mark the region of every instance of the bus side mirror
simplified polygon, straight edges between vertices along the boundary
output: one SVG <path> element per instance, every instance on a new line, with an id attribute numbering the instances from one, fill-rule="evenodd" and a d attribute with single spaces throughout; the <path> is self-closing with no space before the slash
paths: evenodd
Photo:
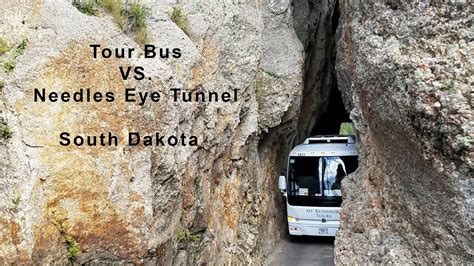
<path id="1" fill-rule="evenodd" d="M 279 176 L 279 188 L 283 193 L 286 189 L 286 180 L 285 176 Z"/>

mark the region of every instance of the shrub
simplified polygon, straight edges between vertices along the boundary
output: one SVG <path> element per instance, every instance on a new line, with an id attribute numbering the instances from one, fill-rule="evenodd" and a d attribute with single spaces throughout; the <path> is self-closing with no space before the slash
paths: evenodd
<path id="1" fill-rule="evenodd" d="M 67 256 L 70 262 L 74 262 L 77 260 L 81 253 L 80 245 L 79 244 L 72 236 L 66 235 L 65 238 L 67 252 Z"/>
<path id="2" fill-rule="evenodd" d="M 21 198 L 22 197 L 18 196 L 13 199 L 12 198 L 12 203 L 16 208 L 21 202 Z"/>
<path id="3" fill-rule="evenodd" d="M 123 4 L 118 0 L 99 0 L 101 1 L 97 1 L 98 5 L 110 13 L 119 27 L 120 29 L 125 30 L 127 25 L 125 17 L 125 10 Z"/>
<path id="4" fill-rule="evenodd" d="M 67 233 L 66 227 L 63 222 L 54 219 L 53 223 L 56 228 L 63 238 L 64 236 L 64 240 L 66 245 L 66 254 L 69 260 L 72 264 L 77 260 L 81 253 L 81 249 L 79 244 L 71 235 Z"/>
<path id="5" fill-rule="evenodd" d="M 22 55 L 28 44 L 28 39 L 24 39 L 19 43 L 21 44 L 18 44 L 15 50 L 15 57 L 17 57 L 21 55 Z"/>
<path id="6" fill-rule="evenodd" d="M 5 86 L 5 82 L 4 81 L 0 81 L 0 89 L 3 89 Z"/>
<path id="7" fill-rule="evenodd" d="M 146 22 L 146 18 L 150 15 L 150 10 L 146 7 L 142 5 L 134 3 L 130 5 L 127 11 L 127 17 L 129 26 L 132 31 L 136 33 L 135 39 L 137 43 L 143 44 L 147 42 L 148 38 L 148 34 Z"/>
<path id="8" fill-rule="evenodd" d="M 174 6 L 172 10 L 170 16 L 171 21 L 173 21 L 184 33 L 188 35 L 188 22 L 186 18 L 183 14 L 181 7 L 177 6 Z"/>
<path id="9" fill-rule="evenodd" d="M 355 131 L 352 123 L 346 122 L 345 123 L 341 123 L 340 130 L 339 134 L 342 135 L 354 135 L 355 133 Z"/>
<path id="10" fill-rule="evenodd" d="M 4 123 L 0 123 L 0 136 L 4 138 L 4 139 L 8 139 L 12 137 L 13 134 L 8 124 Z"/>
<path id="11" fill-rule="evenodd" d="M 448 92 L 453 93 L 457 91 L 457 88 L 456 88 L 453 80 L 452 80 L 448 82 L 445 82 L 443 86 L 441 88 L 442 91 L 444 91 Z"/>
<path id="12" fill-rule="evenodd" d="M 28 44 L 28 39 L 24 39 L 16 46 L 15 51 L 15 53 L 13 58 L 6 61 L 3 66 L 4 66 L 5 73 L 9 73 L 14 69 L 16 65 L 16 61 L 15 61 L 17 57 L 23 54 Z"/>
<path id="13" fill-rule="evenodd" d="M 148 34 L 146 22 L 146 18 L 151 14 L 148 8 L 138 3 L 132 3 L 128 5 L 124 5 L 121 1 L 117 0 L 74 0 L 73 4 L 80 12 L 90 15 L 99 15 L 99 8 L 103 9 L 111 15 L 119 28 L 125 32 L 129 31 L 135 35 L 135 41 L 142 44 L 146 43 L 148 39 Z"/>
<path id="14" fill-rule="evenodd" d="M 178 237 L 177 239 L 178 243 L 185 242 L 185 243 L 194 242 L 198 240 L 199 240 L 199 236 L 194 233 L 190 232 L 187 228 L 186 230 L 178 233 Z"/>
<path id="15" fill-rule="evenodd" d="M 11 48 L 4 39 L 0 38 L 0 55 L 2 55 L 10 50 Z"/>
<path id="16" fill-rule="evenodd" d="M 131 4 L 129 7 L 128 12 L 128 16 L 131 26 L 132 29 L 137 30 L 146 27 L 146 17 L 150 15 L 150 12 L 148 8 L 143 6 L 139 4 Z"/>
<path id="17" fill-rule="evenodd" d="M 5 62 L 3 66 L 4 66 L 5 73 L 10 73 L 15 67 L 16 63 L 14 59 L 10 59 Z"/>
<path id="18" fill-rule="evenodd" d="M 92 0 L 74 0 L 73 3 L 74 6 L 81 12 L 88 15 L 94 15 L 92 16 L 98 15 L 99 11 L 98 13 L 97 5 L 96 1 Z"/>

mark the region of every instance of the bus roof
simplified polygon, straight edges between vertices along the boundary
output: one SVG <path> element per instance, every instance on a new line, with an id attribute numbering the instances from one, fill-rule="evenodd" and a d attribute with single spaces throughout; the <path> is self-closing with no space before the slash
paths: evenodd
<path id="1" fill-rule="evenodd" d="M 357 147 L 355 143 L 355 138 L 352 136 L 317 136 L 315 137 L 311 137 L 306 139 L 304 143 L 294 147 L 290 153 L 290 156 L 357 156 L 358 152 Z"/>

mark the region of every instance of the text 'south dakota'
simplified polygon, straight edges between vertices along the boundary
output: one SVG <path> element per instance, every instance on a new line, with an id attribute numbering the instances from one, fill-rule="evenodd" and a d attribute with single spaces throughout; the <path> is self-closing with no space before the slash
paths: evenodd
<path id="1" fill-rule="evenodd" d="M 158 146 L 156 147 L 165 146 L 198 146 L 198 138 L 195 136 L 188 136 L 183 133 L 180 135 L 162 135 L 161 133 L 157 132 L 153 134 L 143 134 L 139 132 L 130 132 L 123 138 L 111 132 L 102 133 L 94 135 L 74 135 L 68 132 L 63 132 L 59 134 L 59 144 L 62 146 L 75 146 L 79 147 L 84 146 L 89 146 L 93 147 L 96 146 L 100 147 L 109 146 L 117 146 L 122 143 L 129 146 Z"/>

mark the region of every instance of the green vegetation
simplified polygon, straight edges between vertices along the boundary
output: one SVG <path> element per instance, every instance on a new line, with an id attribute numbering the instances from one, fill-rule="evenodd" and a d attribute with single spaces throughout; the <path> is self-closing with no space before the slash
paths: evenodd
<path id="1" fill-rule="evenodd" d="M 81 253 L 81 249 L 79 244 L 71 235 L 66 232 L 66 227 L 63 223 L 58 221 L 54 221 L 53 223 L 57 229 L 59 233 L 63 236 L 65 241 L 66 247 L 67 256 L 70 262 L 73 263 L 77 260 Z"/>
<path id="2" fill-rule="evenodd" d="M 0 81 L 0 89 L 3 89 L 5 86 L 5 82 L 1 80 Z"/>
<path id="3" fill-rule="evenodd" d="M 65 239 L 67 252 L 67 256 L 70 262 L 74 262 L 77 260 L 81 253 L 80 245 L 78 243 L 74 238 L 66 234 Z"/>
<path id="4" fill-rule="evenodd" d="M 13 58 L 12 58 L 6 61 L 3 66 L 5 71 L 5 73 L 9 73 L 15 68 L 16 64 L 16 58 L 24 53 L 24 51 L 26 48 L 28 44 L 28 39 L 24 39 L 16 46 L 15 51 Z"/>
<path id="5" fill-rule="evenodd" d="M 194 242 L 199 240 L 199 236 L 197 234 L 190 232 L 187 228 L 186 230 L 178 233 L 178 237 L 177 239 L 178 243 L 182 243 L 183 242 L 185 243 Z"/>
<path id="6" fill-rule="evenodd" d="M 12 203 L 16 208 L 21 202 L 21 198 L 22 197 L 18 196 L 13 199 L 12 198 Z"/>
<path id="7" fill-rule="evenodd" d="M 132 31 L 136 33 L 135 39 L 137 43 L 145 44 L 148 40 L 148 32 L 146 23 L 146 19 L 150 14 L 150 10 L 146 7 L 142 5 L 135 3 L 130 5 L 127 12 L 128 16 L 128 22 Z"/>
<path id="8" fill-rule="evenodd" d="M 448 82 L 445 82 L 443 86 L 441 88 L 442 91 L 444 91 L 448 92 L 453 93 L 457 91 L 457 88 L 456 88 L 453 80 L 452 80 Z"/>
<path id="9" fill-rule="evenodd" d="M 148 32 L 146 23 L 146 19 L 150 14 L 149 8 L 137 3 L 132 3 L 128 5 L 124 5 L 121 1 L 117 0 L 74 0 L 73 5 L 81 12 L 88 15 L 92 15 L 96 16 L 100 15 L 100 9 L 110 14 L 120 29 L 127 33 L 129 32 L 134 34 L 135 41 L 138 43 L 143 44 L 148 41 Z"/>
<path id="10" fill-rule="evenodd" d="M 276 73 L 270 70 L 264 70 L 264 74 L 265 73 L 270 76 L 275 78 L 279 78 L 280 76 Z"/>
<path id="11" fill-rule="evenodd" d="M 341 123 L 340 130 L 339 134 L 342 135 L 354 135 L 355 133 L 355 131 L 352 123 L 348 122 L 343 122 L 345 123 Z"/>
<path id="12" fill-rule="evenodd" d="M 99 12 L 97 8 L 97 4 L 96 1 L 92 0 L 74 0 L 72 4 L 81 12 L 88 15 L 94 15 L 92 16 L 98 15 Z"/>
<path id="13" fill-rule="evenodd" d="M 97 16 L 101 15 L 99 9 L 102 9 L 108 13 L 113 17 L 115 21 L 118 25 L 120 29 L 125 30 L 126 26 L 125 15 L 126 11 L 121 1 L 117 0 L 74 0 L 72 4 L 81 12 L 88 15 Z"/>
<path id="14" fill-rule="evenodd" d="M 9 59 L 11 60 L 7 60 L 4 64 L 4 69 L 5 73 L 10 73 L 15 67 L 16 63 L 14 59 Z"/>
<path id="15" fill-rule="evenodd" d="M 177 6 L 174 6 L 172 10 L 170 16 L 171 21 L 173 21 L 187 36 L 188 34 L 188 23 L 187 19 L 183 14 L 181 7 Z"/>
<path id="16" fill-rule="evenodd" d="M 21 44 L 18 44 L 15 50 L 15 55 L 16 57 L 22 55 L 28 44 L 28 39 L 24 39 L 19 43 Z"/>
<path id="17" fill-rule="evenodd" d="M 11 48 L 6 41 L 4 39 L 0 38 L 0 55 L 2 55 L 7 52 L 11 50 L 12 46 Z"/>
<path id="18" fill-rule="evenodd" d="M 120 0 L 103 0 L 101 1 L 96 1 L 97 4 L 111 14 L 120 29 L 125 30 L 127 25 L 126 20 L 125 14 L 126 12 L 124 7 Z"/>
<path id="19" fill-rule="evenodd" d="M 4 139 L 8 139 L 11 138 L 13 133 L 12 132 L 10 128 L 7 123 L 0 123 L 0 136 L 4 138 Z"/>

